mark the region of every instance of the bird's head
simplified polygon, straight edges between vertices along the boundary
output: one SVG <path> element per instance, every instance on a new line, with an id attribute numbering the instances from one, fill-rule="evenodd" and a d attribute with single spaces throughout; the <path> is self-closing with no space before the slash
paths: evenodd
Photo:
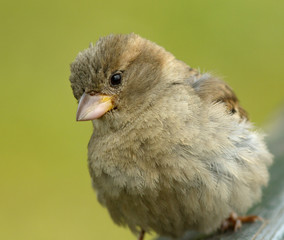
<path id="1" fill-rule="evenodd" d="M 79 102 L 77 113 L 77 121 L 82 121 L 99 119 L 106 120 L 115 120 L 119 119 L 130 120 L 126 115 L 131 116 L 131 113 L 136 112 L 135 116 L 139 117 L 139 112 L 151 105 L 158 94 L 157 93 L 163 84 L 158 84 L 162 81 L 166 81 L 167 70 L 175 59 L 172 54 L 166 51 L 161 47 L 135 34 L 129 34 L 127 35 L 110 35 L 99 39 L 95 45 L 79 53 L 75 60 L 71 65 L 71 71 L 70 80 L 74 96 Z"/>

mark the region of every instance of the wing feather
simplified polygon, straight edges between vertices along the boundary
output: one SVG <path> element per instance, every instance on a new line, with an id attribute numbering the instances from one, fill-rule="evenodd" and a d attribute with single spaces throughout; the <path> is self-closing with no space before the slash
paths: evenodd
<path id="1" fill-rule="evenodd" d="M 248 115 L 246 111 L 241 107 L 239 101 L 234 92 L 226 83 L 219 79 L 211 76 L 210 74 L 200 74 L 196 71 L 192 78 L 189 81 L 192 86 L 196 92 L 202 100 L 214 103 L 215 102 L 223 102 L 226 106 L 230 114 L 238 114 L 241 119 L 248 119 Z"/>

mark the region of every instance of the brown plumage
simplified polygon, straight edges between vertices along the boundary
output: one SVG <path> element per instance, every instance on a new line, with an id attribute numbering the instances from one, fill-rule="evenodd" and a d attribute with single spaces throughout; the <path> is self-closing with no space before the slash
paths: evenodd
<path id="1" fill-rule="evenodd" d="M 211 103 L 223 102 L 226 106 L 231 114 L 238 114 L 241 118 L 242 119 L 248 119 L 248 115 L 246 111 L 240 106 L 239 101 L 232 89 L 224 82 L 219 79 L 206 74 L 202 75 L 201 74 L 194 78 L 195 79 L 192 85 L 196 92 L 203 101 L 213 102 Z"/>
<path id="2" fill-rule="evenodd" d="M 187 229 L 208 233 L 216 230 L 232 211 L 244 213 L 261 198 L 261 189 L 268 183 L 268 174 L 267 167 L 272 163 L 272 157 L 266 147 L 261 134 L 256 132 L 248 120 L 246 113 L 240 106 L 234 93 L 225 83 L 209 74 L 202 74 L 188 66 L 161 47 L 134 34 L 112 35 L 99 39 L 95 46 L 91 46 L 80 53 L 72 64 L 70 80 L 74 95 L 79 101 L 77 120 L 93 120 L 93 133 L 88 146 L 88 163 L 93 185 L 101 204 L 106 206 L 112 218 L 117 224 L 127 226 L 136 234 L 141 230 L 148 232 L 152 230 L 163 236 L 181 237 Z"/>

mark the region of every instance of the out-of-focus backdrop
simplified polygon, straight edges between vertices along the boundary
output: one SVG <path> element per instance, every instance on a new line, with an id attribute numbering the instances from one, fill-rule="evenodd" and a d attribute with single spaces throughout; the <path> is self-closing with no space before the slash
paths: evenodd
<path id="1" fill-rule="evenodd" d="M 203 71 L 210 71 L 222 76 L 233 88 L 244 106 L 257 126 L 264 124 L 274 110 L 282 105 L 284 98 L 284 1 L 255 0 L 249 1 L 244 0 L 232 1 L 222 0 L 186 1 L 153 1 L 149 0 L 137 1 L 96 1 L 38 0 L 14 1 L 2 0 L 0 4 L 0 24 L 1 28 L 0 47 L 0 101 L 1 107 L 0 130 L 0 239 L 13 240 L 53 240 L 136 239 L 129 231 L 113 224 L 106 210 L 99 205 L 91 187 L 87 166 L 87 144 L 92 130 L 90 122 L 75 123 L 76 102 L 72 95 L 69 82 L 69 65 L 78 53 L 100 37 L 112 33 L 125 33 L 134 32 L 163 46 L 177 57 L 190 65 Z"/>

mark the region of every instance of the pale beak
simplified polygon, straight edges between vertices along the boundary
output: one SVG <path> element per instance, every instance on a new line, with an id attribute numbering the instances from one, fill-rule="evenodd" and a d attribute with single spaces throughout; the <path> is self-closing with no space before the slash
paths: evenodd
<path id="1" fill-rule="evenodd" d="M 84 93 L 80 99 L 77 111 L 76 118 L 77 121 L 82 121 L 93 120 L 99 118 L 114 107 L 113 103 L 112 102 L 113 97 L 112 96 L 96 94 L 98 95 L 92 95 Z"/>

